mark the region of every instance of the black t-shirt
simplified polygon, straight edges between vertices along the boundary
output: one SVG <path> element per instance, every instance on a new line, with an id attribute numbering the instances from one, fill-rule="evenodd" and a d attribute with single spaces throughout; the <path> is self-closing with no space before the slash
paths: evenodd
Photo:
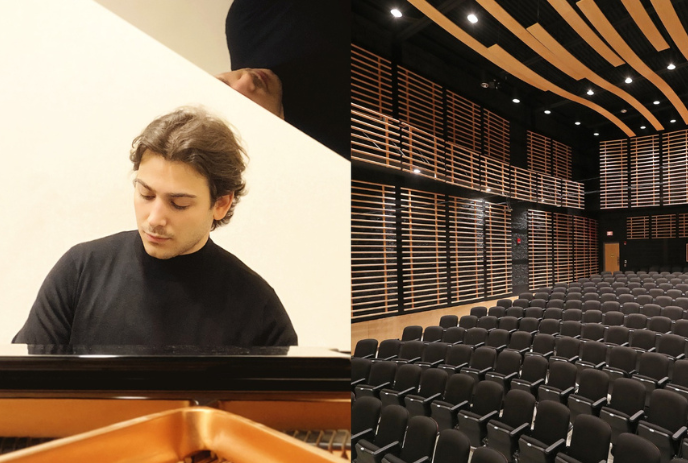
<path id="1" fill-rule="evenodd" d="M 273 346 L 297 345 L 297 337 L 287 313 L 273 289 L 258 275 L 233 255 L 209 240 L 203 248 L 192 254 L 161 260 L 148 255 L 137 231 L 129 231 L 74 246 L 58 262 L 46 278 L 24 326 L 12 342 L 33 344 L 114 345 L 128 344 L 133 345 Z"/>

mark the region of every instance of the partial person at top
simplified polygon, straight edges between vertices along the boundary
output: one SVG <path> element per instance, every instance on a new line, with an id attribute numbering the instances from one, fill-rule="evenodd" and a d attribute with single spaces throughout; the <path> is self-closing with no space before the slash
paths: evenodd
<path id="1" fill-rule="evenodd" d="M 220 79 L 246 96 L 344 157 L 350 158 L 350 0 L 233 0 L 226 19 L 226 35 L 232 71 L 218 75 Z M 278 95 L 282 105 L 276 104 Z"/>

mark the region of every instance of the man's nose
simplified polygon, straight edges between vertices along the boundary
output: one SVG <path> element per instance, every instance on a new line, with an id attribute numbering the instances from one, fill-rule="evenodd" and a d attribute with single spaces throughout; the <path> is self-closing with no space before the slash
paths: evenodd
<path id="1" fill-rule="evenodd" d="M 148 222 L 151 227 L 166 226 L 166 221 L 167 209 L 165 204 L 157 198 L 152 202 L 150 212 L 148 218 Z"/>
<path id="2" fill-rule="evenodd" d="M 249 72 L 244 72 L 239 79 L 234 82 L 231 86 L 236 90 L 243 94 L 243 95 L 247 96 L 255 91 L 255 84 L 253 78 Z"/>

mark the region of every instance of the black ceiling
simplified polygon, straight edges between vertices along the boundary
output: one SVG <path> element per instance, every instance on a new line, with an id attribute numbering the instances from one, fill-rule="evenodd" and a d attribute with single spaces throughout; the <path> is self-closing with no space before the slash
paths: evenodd
<path id="1" fill-rule="evenodd" d="M 595 132 L 600 132 L 600 139 L 620 138 L 626 136 L 617 126 L 595 111 L 550 92 L 543 92 L 509 75 L 462 43 L 404 0 L 352 0 L 354 23 L 352 37 L 354 41 L 363 36 L 356 24 L 379 29 L 379 37 L 387 37 L 386 43 L 372 44 L 383 55 L 404 48 L 420 49 L 474 77 L 471 83 L 494 79 L 502 83 L 497 91 L 510 95 L 516 89 L 523 104 L 529 106 L 535 114 L 549 108 L 552 112 L 551 117 L 566 125 L 580 119 L 588 137 Z M 619 97 L 592 84 L 585 79 L 575 80 L 542 58 L 473 0 L 428 0 L 432 5 L 486 47 L 498 44 L 513 56 L 546 79 L 569 92 L 595 102 L 619 118 L 638 135 L 655 133 L 653 127 L 640 113 Z M 559 14 L 546 0 L 511 0 L 498 3 L 525 28 L 538 23 L 581 62 L 604 79 L 629 93 L 656 116 L 666 131 L 684 128 L 685 124 L 675 108 L 659 90 L 628 64 L 615 67 L 599 55 Z M 642 0 L 642 5 L 671 48 L 658 53 L 636 24 L 620 0 L 597 0 L 597 5 L 625 41 L 644 63 L 663 79 L 677 94 L 684 103 L 688 100 L 688 64 L 672 40 L 649 0 Z M 688 0 L 674 0 L 672 4 L 686 30 L 688 25 Z M 454 82 L 447 85 L 469 96 L 483 90 L 465 89 L 466 82 Z M 396 7 L 403 12 L 403 18 L 393 18 L 389 11 Z M 469 13 L 474 13 L 479 19 L 477 24 L 470 24 L 466 18 Z M 568 0 L 572 7 L 588 22 L 573 0 Z M 667 70 L 667 64 L 674 61 L 677 69 Z M 624 84 L 627 75 L 633 78 L 632 84 Z M 596 93 L 591 97 L 585 94 L 592 87 Z M 652 104 L 659 99 L 660 105 Z"/>

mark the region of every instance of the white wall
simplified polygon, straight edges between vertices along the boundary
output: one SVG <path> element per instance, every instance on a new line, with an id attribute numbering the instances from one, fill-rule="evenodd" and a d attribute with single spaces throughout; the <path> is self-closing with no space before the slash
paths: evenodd
<path id="1" fill-rule="evenodd" d="M 0 342 L 9 342 L 25 320 L 43 278 L 60 256 L 74 244 L 135 227 L 132 203 L 131 166 L 127 156 L 133 138 L 154 118 L 184 104 L 202 104 L 231 122 L 241 135 L 251 160 L 247 177 L 249 189 L 230 224 L 212 233 L 213 239 L 245 261 L 275 288 L 293 320 L 302 345 L 349 348 L 350 288 L 349 163 L 229 88 L 216 79 L 91 0 L 21 0 L 0 0 L 0 135 L 2 142 L 0 181 L 3 196 L 0 207 Z"/>

